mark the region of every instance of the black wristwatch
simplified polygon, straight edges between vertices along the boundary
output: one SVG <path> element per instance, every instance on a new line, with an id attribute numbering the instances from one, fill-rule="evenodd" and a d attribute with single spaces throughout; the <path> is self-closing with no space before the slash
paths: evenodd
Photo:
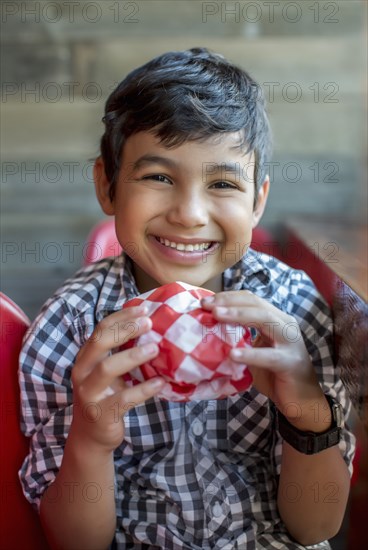
<path id="1" fill-rule="evenodd" d="M 341 429 L 343 425 L 343 413 L 342 406 L 335 401 L 329 396 L 325 395 L 330 406 L 332 415 L 332 425 L 324 432 L 317 433 L 310 431 L 302 431 L 295 427 L 276 409 L 276 415 L 277 429 L 284 440 L 294 448 L 303 454 L 312 455 L 338 444 L 341 438 Z"/>

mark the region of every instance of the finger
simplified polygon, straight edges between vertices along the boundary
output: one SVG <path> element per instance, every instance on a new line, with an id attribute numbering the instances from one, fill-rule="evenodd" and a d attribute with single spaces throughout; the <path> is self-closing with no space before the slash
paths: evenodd
<path id="1" fill-rule="evenodd" d="M 212 296 L 205 297 L 201 301 L 201 306 L 205 309 L 212 309 L 216 306 L 222 306 L 250 305 L 254 304 L 260 299 L 256 295 L 246 289 L 241 291 L 228 291 L 220 292 Z"/>
<path id="2" fill-rule="evenodd" d="M 256 328 L 260 332 L 270 340 L 272 340 L 272 333 L 277 329 L 279 329 L 276 335 L 279 341 L 282 335 L 282 331 L 285 324 L 294 324 L 298 326 L 294 318 L 265 300 L 247 290 L 240 290 L 242 291 L 221 292 L 215 295 L 204 298 L 201 302 L 202 307 L 212 312 L 215 318 L 220 321 L 237 323 Z"/>
<path id="3" fill-rule="evenodd" d="M 108 356 L 112 349 L 119 347 L 131 339 L 136 338 L 149 330 L 152 326 L 151 320 L 147 317 L 139 317 L 135 316 L 123 320 L 114 318 L 113 319 L 107 318 L 99 324 L 99 329 L 94 331 L 93 335 L 82 348 L 83 352 L 78 354 L 77 361 L 73 370 L 78 369 L 74 375 L 85 375 L 92 370 L 97 363 Z"/>
<path id="4" fill-rule="evenodd" d="M 232 323 L 237 323 L 250 328 L 255 328 L 268 342 L 283 343 L 293 334 L 294 339 L 298 339 L 300 335 L 300 328 L 296 321 L 291 317 L 278 310 L 274 311 L 256 307 L 231 307 L 217 306 L 212 311 L 213 315 L 218 321 Z"/>
<path id="5" fill-rule="evenodd" d="M 291 357 L 283 349 L 277 348 L 254 348 L 248 347 L 246 348 L 238 348 L 231 350 L 230 357 L 236 362 L 245 364 L 250 367 L 254 367 L 266 369 L 275 372 L 284 372 L 297 367 L 298 362 L 298 358 L 295 354 Z"/>
<path id="6" fill-rule="evenodd" d="M 93 344 L 99 342 L 105 331 L 111 334 L 115 334 L 120 325 L 123 325 L 147 314 L 147 307 L 140 305 L 142 306 L 133 307 L 115 312 L 108 316 L 96 326 L 92 334 L 87 341 L 86 344 Z M 84 345 L 79 352 L 78 357 L 83 357 L 89 347 Z"/>
<path id="7" fill-rule="evenodd" d="M 82 358 L 79 357 L 72 371 L 73 380 L 83 380 L 89 374 L 90 374 L 98 363 L 108 358 L 113 348 L 118 348 L 119 339 L 122 345 L 129 339 L 137 337 L 151 329 L 152 323 L 149 318 L 138 318 L 119 325 L 116 330 L 120 331 L 114 335 L 113 330 L 110 331 L 105 329 L 101 332 L 101 336 L 98 342 L 89 343 L 85 345 L 84 353 Z"/>
<path id="8" fill-rule="evenodd" d="M 165 385 L 165 380 L 162 378 L 154 378 L 132 387 L 124 389 L 122 393 L 122 407 L 125 412 L 138 405 L 141 404 L 151 398 L 155 395 L 160 392 Z"/>
<path id="9" fill-rule="evenodd" d="M 95 399 L 104 397 L 107 389 L 112 387 L 117 378 L 121 378 L 124 374 L 137 367 L 143 363 L 152 359 L 158 355 L 159 351 L 158 346 L 150 343 L 132 348 L 112 355 L 99 362 L 85 379 L 83 382 L 84 390 L 86 392 Z"/>

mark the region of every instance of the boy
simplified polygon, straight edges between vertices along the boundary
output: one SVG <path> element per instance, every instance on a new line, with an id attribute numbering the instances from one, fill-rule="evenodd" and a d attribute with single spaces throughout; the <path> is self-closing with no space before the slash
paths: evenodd
<path id="1" fill-rule="evenodd" d="M 277 260 L 248 249 L 252 231 L 263 214 L 270 184 L 264 169 L 270 150 L 270 133 L 260 88 L 248 74 L 204 48 L 164 54 L 129 74 L 108 99 L 104 118 L 105 130 L 94 172 L 97 196 L 104 213 L 115 216 L 117 237 L 126 253 L 83 269 L 48 301 L 33 326 L 22 350 L 20 377 L 24 433 L 32 437 L 30 452 L 20 473 L 26 497 L 37 506 L 52 549 L 158 549 L 220 548 L 225 549 L 302 548 L 332 537 L 340 527 L 348 496 L 353 443 L 352 433 L 341 427 L 337 412 L 348 414 L 350 406 L 332 360 L 331 322 L 326 305 L 304 273 L 292 270 Z M 124 302 L 140 293 L 175 280 L 214 290 L 216 297 L 202 304 L 220 320 L 258 328 L 255 345 L 232 358 L 250 367 L 254 383 L 249 391 L 221 400 L 175 403 L 155 398 L 164 383 L 160 377 L 133 387 L 125 386 L 121 375 L 158 354 L 157 345 L 118 351 L 121 344 L 151 328 L 144 309 L 121 309 Z"/>

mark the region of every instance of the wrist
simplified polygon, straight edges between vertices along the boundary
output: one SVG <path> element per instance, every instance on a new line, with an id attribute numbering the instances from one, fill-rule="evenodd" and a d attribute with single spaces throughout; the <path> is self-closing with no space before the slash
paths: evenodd
<path id="1" fill-rule="evenodd" d="M 103 446 L 89 437 L 84 433 L 79 431 L 72 423 L 66 443 L 66 450 L 73 454 L 76 460 L 80 460 L 84 463 L 87 461 L 92 462 L 96 465 L 103 465 L 113 460 L 114 454 L 114 450 Z"/>
<path id="2" fill-rule="evenodd" d="M 331 411 L 331 407 L 325 395 L 322 393 L 321 395 L 315 398 L 301 401 L 290 402 L 284 405 L 277 406 L 278 411 L 285 417 L 290 424 L 299 430 L 317 433 L 321 433 L 329 429 L 332 425 L 333 419 Z"/>
<path id="3" fill-rule="evenodd" d="M 304 454 L 313 455 L 338 444 L 341 438 L 341 429 L 343 426 L 343 411 L 341 405 L 334 401 L 329 395 L 325 397 L 330 410 L 329 418 L 331 418 L 330 425 L 325 429 L 320 429 L 321 425 L 319 422 L 310 430 L 310 421 L 299 423 L 300 428 L 295 425 L 295 418 L 293 424 L 276 408 L 276 427 L 284 441 L 293 447 L 298 451 Z"/>

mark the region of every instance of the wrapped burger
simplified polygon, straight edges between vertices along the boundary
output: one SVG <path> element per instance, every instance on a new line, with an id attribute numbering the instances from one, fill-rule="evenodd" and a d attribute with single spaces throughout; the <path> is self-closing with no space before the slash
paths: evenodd
<path id="1" fill-rule="evenodd" d="M 157 376 L 163 377 L 167 382 L 157 397 L 170 401 L 187 401 L 219 399 L 247 390 L 251 385 L 252 377 L 246 365 L 234 362 L 229 356 L 231 349 L 251 345 L 251 335 L 249 330 L 243 326 L 217 322 L 212 313 L 201 308 L 200 300 L 214 293 L 210 291 L 181 282 L 175 282 L 154 289 L 126 302 L 124 308 L 136 306 L 143 304 L 149 309 L 147 315 L 152 319 L 152 328 L 146 333 L 126 343 L 121 349 L 126 349 L 152 342 L 157 343 L 160 355 L 123 375 L 127 385 L 132 385 Z"/>

